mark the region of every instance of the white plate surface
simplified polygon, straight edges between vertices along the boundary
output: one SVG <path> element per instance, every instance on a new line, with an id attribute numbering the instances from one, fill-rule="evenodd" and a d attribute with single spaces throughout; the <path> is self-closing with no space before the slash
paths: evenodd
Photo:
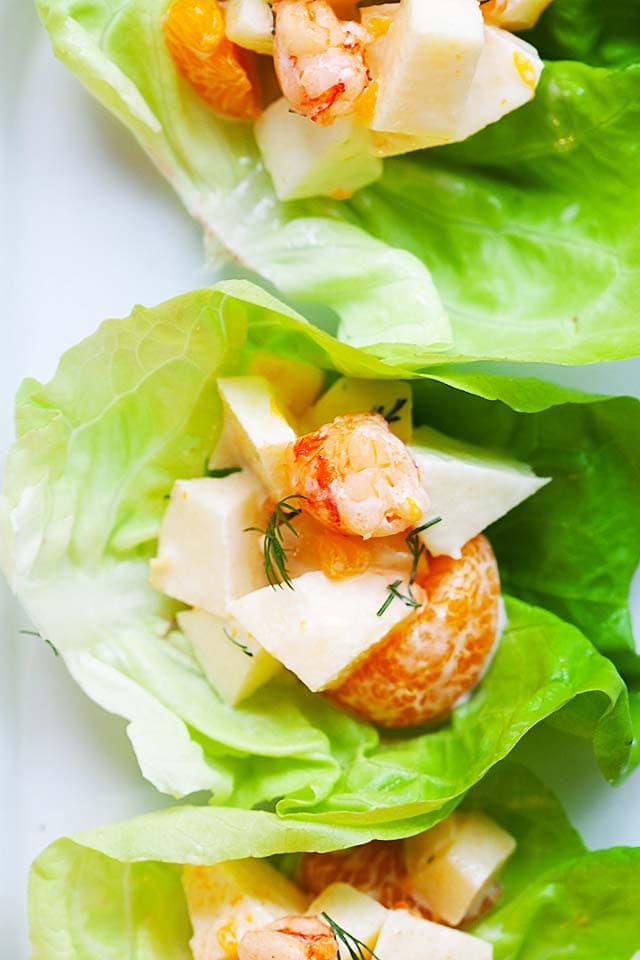
<path id="1" fill-rule="evenodd" d="M 204 264 L 199 232 L 127 133 L 96 104 L 52 57 L 47 41 L 28 0 L 0 0 L 0 34 L 4 48 L 0 57 L 0 107 L 4 193 L 0 201 L 0 262 L 3 268 L 0 336 L 0 463 L 13 436 L 11 399 L 23 375 L 49 379 L 62 351 L 93 330 L 103 318 L 127 314 L 135 301 L 150 304 L 211 281 L 213 275 Z M 0 677 L 0 956 L 17 960 L 26 957 L 26 879 L 29 862 L 45 845 L 61 835 L 149 810 L 167 802 L 140 778 L 121 720 L 108 716 L 83 696 L 54 655 L 38 639 L 18 634 L 29 624 L 0 582 L 0 639 L 2 646 Z M 539 730 L 517 751 L 557 790 L 590 847 L 640 843 L 640 773 L 613 791 L 601 780 L 587 746 L 566 736 Z M 538 368 L 544 376 L 594 391 L 640 394 L 640 360 L 579 369 Z"/>

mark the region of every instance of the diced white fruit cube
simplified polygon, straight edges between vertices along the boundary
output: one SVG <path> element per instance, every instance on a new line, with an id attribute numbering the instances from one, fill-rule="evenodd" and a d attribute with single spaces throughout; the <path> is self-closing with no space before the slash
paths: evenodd
<path id="1" fill-rule="evenodd" d="M 182 880 L 193 930 L 193 936 L 190 942 L 194 960 L 228 960 L 237 956 L 237 944 L 248 930 L 258 929 L 283 916 L 304 913 L 308 901 L 298 888 L 267 862 L 259 860 L 226 861 L 212 866 L 185 866 Z"/>
<path id="2" fill-rule="evenodd" d="M 515 839 L 484 814 L 475 813 L 454 813 L 426 832 L 405 841 L 405 859 L 412 891 L 433 913 L 437 918 L 453 925 L 460 924 L 472 906 L 479 901 L 515 848 Z"/>
<path id="3" fill-rule="evenodd" d="M 265 588 L 241 597 L 231 605 L 231 612 L 240 625 L 270 653 L 296 675 L 312 691 L 322 690 L 337 684 L 392 627 L 407 615 L 407 608 L 401 603 L 392 603 L 381 617 L 376 614 L 388 595 L 389 574 L 368 573 L 342 580 L 331 580 L 319 571 L 312 571 L 292 580 L 293 590 Z"/>
<path id="4" fill-rule="evenodd" d="M 393 132 L 421 136 L 453 138 L 468 95 L 484 41 L 482 16 L 477 0 L 401 0 L 400 7 L 387 35 L 378 81 L 377 103 L 371 128 L 378 131 Z"/>
<path id="5" fill-rule="evenodd" d="M 219 616 L 227 616 L 230 602 L 237 597 L 257 589 L 266 583 L 259 533 L 243 531 L 248 527 L 261 525 L 261 507 L 266 495 L 258 480 L 247 471 L 220 479 L 203 478 L 176 481 L 160 531 L 157 557 L 151 561 L 151 583 L 160 591 L 171 597 Z"/>
<path id="6" fill-rule="evenodd" d="M 388 911 L 375 899 L 361 892 L 348 884 L 339 882 L 330 885 L 310 905 L 307 912 L 312 915 L 319 915 L 324 913 L 350 934 L 366 945 L 370 951 L 374 949 L 379 933 Z M 352 960 L 348 951 L 344 945 L 340 945 L 339 957 L 343 960 Z"/>
<path id="7" fill-rule="evenodd" d="M 389 424 L 391 431 L 406 443 L 411 439 L 412 429 L 412 396 L 410 384 L 405 381 L 366 380 L 344 377 L 339 379 L 324 393 L 310 410 L 305 418 L 305 429 L 312 431 L 333 420 L 336 416 L 355 413 L 366 413 L 380 407 L 387 415 L 393 408 L 398 408 L 393 421 Z"/>
<path id="8" fill-rule="evenodd" d="M 243 461 L 262 481 L 270 492 L 279 500 L 282 495 L 284 461 L 288 445 L 295 441 L 296 435 L 283 413 L 276 399 L 274 391 L 268 381 L 261 377 L 247 376 L 241 377 L 220 378 L 217 385 L 223 400 L 225 411 L 225 423 L 229 428 L 231 442 L 235 444 Z"/>
<path id="9" fill-rule="evenodd" d="M 228 0 L 225 15 L 225 31 L 228 38 L 233 42 L 244 48 L 266 55 L 273 54 L 273 13 L 267 0 Z"/>
<path id="10" fill-rule="evenodd" d="M 485 44 L 479 60 L 471 88 L 457 128 L 455 140 L 463 140 L 523 105 L 534 97 L 543 67 L 543 63 L 534 47 L 508 32 L 488 25 L 485 29 Z"/>
<path id="11" fill-rule="evenodd" d="M 255 124 L 255 135 L 266 167 L 271 176 L 277 196 L 282 200 L 291 200 L 323 195 L 344 199 L 381 176 L 383 164 L 372 154 L 370 134 L 366 127 L 351 118 L 342 118 L 327 126 L 320 125 L 307 118 L 292 112 L 287 99 L 281 98 L 266 109 Z"/>
<path id="12" fill-rule="evenodd" d="M 403 910 L 389 910 L 375 948 L 376 957 L 380 960 L 448 960 L 492 960 L 494 948 L 488 943 L 478 938 L 462 932 L 412 915 Z"/>
<path id="13" fill-rule="evenodd" d="M 491 0 L 483 6 L 483 15 L 486 21 L 509 30 L 523 30 L 534 26 L 540 16 L 549 5 L 552 0 Z"/>
<path id="14" fill-rule="evenodd" d="M 218 691 L 226 702 L 233 706 L 245 699 L 266 683 L 283 668 L 281 664 L 269 655 L 254 639 L 250 637 L 234 622 L 197 609 L 177 613 L 178 624 L 192 646 L 193 650 L 209 681 Z"/>
<path id="15" fill-rule="evenodd" d="M 497 455 L 492 455 L 483 449 L 448 437 L 430 428 L 423 426 L 415 429 L 409 449 L 418 465 L 422 481 L 430 499 L 430 516 L 441 516 L 441 521 L 428 529 L 421 536 L 429 551 L 435 555 L 444 554 L 458 558 L 465 543 L 548 483 L 550 479 L 536 476 L 528 465 Z"/>

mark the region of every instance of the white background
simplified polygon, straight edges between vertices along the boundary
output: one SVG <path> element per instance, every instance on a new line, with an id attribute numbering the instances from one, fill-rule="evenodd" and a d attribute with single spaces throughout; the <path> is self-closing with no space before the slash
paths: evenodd
<path id="1" fill-rule="evenodd" d="M 2 136 L 0 218 L 1 311 L 0 348 L 0 463 L 12 438 L 12 397 L 23 375 L 50 379 L 61 351 L 92 331 L 106 317 L 127 314 L 136 301 L 151 305 L 188 289 L 206 285 L 212 277 L 203 260 L 199 231 L 126 131 L 99 107 L 53 57 L 29 0 L 0 0 L 0 129 Z M 107 715 L 85 698 L 66 673 L 63 665 L 39 639 L 18 634 L 28 625 L 0 582 L 0 894 L 0 955 L 8 960 L 27 957 L 25 902 L 28 864 L 45 845 L 61 835 L 148 810 L 167 802 L 139 777 L 122 721 Z M 590 847 L 640 842 L 640 773 L 614 791 L 603 782 L 585 744 L 547 731 L 535 731 L 518 751 L 559 793 Z M 541 368 L 533 372 L 595 391 L 640 393 L 640 361 L 577 369 Z"/>

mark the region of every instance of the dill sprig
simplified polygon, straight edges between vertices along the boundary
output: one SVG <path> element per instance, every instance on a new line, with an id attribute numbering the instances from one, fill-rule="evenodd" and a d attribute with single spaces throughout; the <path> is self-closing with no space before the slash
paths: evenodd
<path id="1" fill-rule="evenodd" d="M 377 616 L 381 618 L 395 598 L 399 599 L 408 607 L 415 609 L 420 607 L 421 605 L 414 597 L 411 590 L 411 585 L 408 585 L 407 594 L 403 594 L 399 589 L 402 583 L 402 579 L 398 579 L 392 583 L 387 585 L 388 596 L 380 608 L 377 612 Z"/>
<path id="2" fill-rule="evenodd" d="M 383 405 L 374 406 L 371 411 L 377 413 L 383 417 L 389 424 L 400 421 L 400 411 L 403 409 L 407 402 L 407 398 L 398 398 L 388 412 L 385 413 Z"/>
<path id="3" fill-rule="evenodd" d="M 286 555 L 288 551 L 284 546 L 284 534 L 287 529 L 295 536 L 299 535 L 292 522 L 302 512 L 302 508 L 290 506 L 292 501 L 308 499 L 303 495 L 295 494 L 287 497 L 278 502 L 265 528 L 250 527 L 245 529 L 245 532 L 253 531 L 262 534 L 264 538 L 263 552 L 265 573 L 269 583 L 273 588 L 285 586 L 294 589 L 287 570 Z"/>
<path id="4" fill-rule="evenodd" d="M 421 558 L 426 551 L 426 547 L 420 540 L 420 534 L 441 521 L 442 517 L 437 517 L 428 521 L 419 527 L 411 530 L 405 539 L 408 548 L 412 556 L 412 567 L 409 580 L 410 586 L 414 583 L 416 578 L 419 564 Z"/>
<path id="5" fill-rule="evenodd" d="M 24 629 L 19 630 L 19 634 L 37 637 L 44 641 L 51 649 L 55 656 L 59 656 L 59 651 L 53 643 L 52 641 L 45 637 L 37 631 L 30 630 Z"/>
<path id="6" fill-rule="evenodd" d="M 250 657 L 254 656 L 253 652 L 243 643 L 234 637 L 232 635 L 228 629 L 224 626 L 223 631 L 225 635 L 230 641 L 233 644 L 241 650 L 246 656 Z"/>
<path id="7" fill-rule="evenodd" d="M 418 608 L 422 605 L 414 597 L 411 588 L 415 582 L 421 557 L 426 552 L 426 548 L 419 538 L 420 534 L 425 530 L 441 521 L 441 517 L 436 517 L 413 529 L 406 536 L 405 541 L 412 557 L 412 566 L 409 578 L 407 593 L 403 594 L 399 589 L 402 583 L 401 578 L 387 585 L 388 596 L 377 612 L 377 616 L 381 617 L 386 611 L 394 599 L 399 599 L 407 606 L 414 609 Z"/>
<path id="8" fill-rule="evenodd" d="M 363 942 L 343 928 L 324 911 L 320 915 L 330 927 L 339 949 L 341 943 L 345 947 L 349 954 L 351 960 L 379 960 L 374 951 Z"/>

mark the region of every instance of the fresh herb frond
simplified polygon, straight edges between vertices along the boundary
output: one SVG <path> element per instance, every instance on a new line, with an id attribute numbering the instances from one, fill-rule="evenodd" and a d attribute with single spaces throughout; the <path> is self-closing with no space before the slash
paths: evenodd
<path id="1" fill-rule="evenodd" d="M 19 630 L 19 634 L 37 637 L 43 640 L 52 650 L 55 656 L 59 656 L 59 651 L 51 641 L 47 638 L 42 636 L 38 631 L 23 629 Z"/>
<path id="2" fill-rule="evenodd" d="M 415 581 L 417 574 L 419 563 L 422 556 L 426 551 L 426 547 L 419 539 L 421 533 L 438 523 L 441 522 L 442 517 L 436 517 L 409 532 L 405 539 L 408 548 L 412 556 L 412 568 L 408 584 L 412 585 Z"/>
<path id="3" fill-rule="evenodd" d="M 411 585 L 408 586 L 406 595 L 402 593 L 399 588 L 403 581 L 399 579 L 387 585 L 388 595 L 384 602 L 377 612 L 377 616 L 380 617 L 384 614 L 394 599 L 399 599 L 408 607 L 415 609 L 420 607 L 421 603 L 416 600 L 411 591 Z"/>
<path id="4" fill-rule="evenodd" d="M 339 948 L 342 943 L 348 952 L 351 960 L 379 960 L 373 950 L 362 941 L 347 931 L 329 916 L 326 912 L 322 912 L 320 915 L 329 926 Z"/>
<path id="5" fill-rule="evenodd" d="M 398 398 L 388 412 L 385 412 L 384 405 L 374 406 L 371 411 L 377 413 L 382 416 L 389 424 L 400 421 L 400 411 L 403 409 L 407 402 L 407 398 Z"/>
<path id="6" fill-rule="evenodd" d="M 302 513 L 302 508 L 291 506 L 292 501 L 308 499 L 303 495 L 295 494 L 287 497 L 277 503 L 265 529 L 254 527 L 246 528 L 244 532 L 253 531 L 262 534 L 264 538 L 263 552 L 265 573 L 269 583 L 273 588 L 285 585 L 292 590 L 293 586 L 287 570 L 287 550 L 284 546 L 284 531 L 289 530 L 295 537 L 299 535 L 292 521 Z"/>
<path id="7" fill-rule="evenodd" d="M 224 478 L 239 472 L 243 469 L 239 466 L 232 466 L 214 469 L 210 468 L 205 463 L 205 476 L 211 478 Z"/>
<path id="8" fill-rule="evenodd" d="M 254 655 L 245 644 L 233 637 L 229 630 L 225 627 L 223 631 L 226 637 L 248 657 L 253 657 Z"/>

